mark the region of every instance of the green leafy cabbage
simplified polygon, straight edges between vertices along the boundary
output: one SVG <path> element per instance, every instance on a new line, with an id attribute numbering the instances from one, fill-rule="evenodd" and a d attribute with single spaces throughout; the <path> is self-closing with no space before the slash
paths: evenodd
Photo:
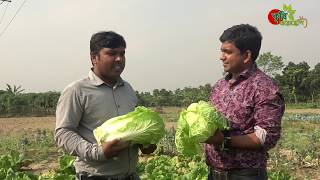
<path id="1" fill-rule="evenodd" d="M 140 176 L 141 180 L 208 180 L 208 167 L 205 162 L 204 158 L 197 156 L 190 157 L 182 156 L 176 156 L 172 157 L 165 155 L 158 155 L 151 157 L 147 158 L 146 161 L 141 161 L 139 164 L 140 172 Z"/>
<path id="2" fill-rule="evenodd" d="M 214 135 L 215 131 L 218 129 L 222 130 L 228 128 L 228 121 L 218 111 L 215 107 L 208 103 L 203 101 L 199 101 L 198 103 L 193 103 L 185 110 L 180 113 L 180 116 L 177 124 L 177 128 L 176 132 L 175 141 L 176 146 L 179 153 L 190 156 L 204 152 L 202 147 L 201 143 L 206 141 L 210 136 Z"/>
<path id="3" fill-rule="evenodd" d="M 165 134 L 165 126 L 163 120 L 158 113 L 152 110 L 142 106 L 137 106 L 134 111 L 128 113 L 128 114 L 112 118 L 103 123 L 103 124 L 94 130 L 94 135 L 99 145 L 103 142 L 107 142 L 119 138 L 124 141 L 131 141 L 134 143 L 141 144 L 145 146 L 158 143 Z"/>

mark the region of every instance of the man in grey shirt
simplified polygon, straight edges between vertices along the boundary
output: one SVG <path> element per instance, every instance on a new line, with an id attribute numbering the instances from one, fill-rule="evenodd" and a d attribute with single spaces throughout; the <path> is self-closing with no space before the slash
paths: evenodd
<path id="1" fill-rule="evenodd" d="M 136 173 L 136 167 L 138 159 L 138 148 L 144 153 L 152 153 L 156 148 L 155 144 L 145 148 L 139 145 L 123 142 L 119 139 L 114 140 L 103 144 L 99 146 L 96 141 L 93 134 L 93 130 L 104 123 L 107 120 L 116 116 L 124 115 L 133 110 L 137 104 L 137 98 L 130 84 L 123 80 L 120 76 L 125 66 L 125 54 L 126 42 L 122 36 L 112 31 L 106 32 L 98 32 L 91 37 L 90 44 L 90 51 L 92 67 L 89 73 L 88 77 L 74 82 L 67 86 L 62 93 L 57 104 L 56 117 L 55 140 L 58 146 L 63 148 L 67 152 L 78 157 L 74 163 L 77 173 L 77 178 L 83 180 L 106 179 L 117 179 L 121 180 L 132 179 L 139 179 Z"/>

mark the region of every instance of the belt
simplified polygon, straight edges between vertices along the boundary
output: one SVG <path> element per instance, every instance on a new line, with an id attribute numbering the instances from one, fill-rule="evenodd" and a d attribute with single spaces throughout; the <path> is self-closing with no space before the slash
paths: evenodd
<path id="1" fill-rule="evenodd" d="M 93 176 L 87 175 L 89 174 L 85 172 L 83 173 L 76 173 L 76 176 L 78 180 L 135 180 L 135 174 L 132 174 L 125 177 L 117 178 L 119 177 L 109 176 Z"/>
<path id="2" fill-rule="evenodd" d="M 215 178 L 213 179 L 220 180 L 227 180 L 231 178 L 229 177 L 236 176 L 260 176 L 266 174 L 266 170 L 265 169 L 257 168 L 251 168 L 239 169 L 223 171 L 216 170 L 210 167 L 210 174 Z"/>

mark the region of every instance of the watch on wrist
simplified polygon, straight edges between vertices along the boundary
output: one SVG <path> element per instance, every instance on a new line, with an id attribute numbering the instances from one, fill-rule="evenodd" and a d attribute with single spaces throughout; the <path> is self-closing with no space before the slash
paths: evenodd
<path id="1" fill-rule="evenodd" d="M 222 145 L 222 151 L 229 152 L 231 149 L 231 137 L 229 131 L 224 131 L 224 133 L 223 131 L 224 137 Z"/>

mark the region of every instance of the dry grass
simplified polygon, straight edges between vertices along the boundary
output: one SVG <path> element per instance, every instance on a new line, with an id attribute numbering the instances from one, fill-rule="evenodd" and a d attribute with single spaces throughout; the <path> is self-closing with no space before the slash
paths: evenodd
<path id="1" fill-rule="evenodd" d="M 32 133 L 39 129 L 45 129 L 54 130 L 55 124 L 55 117 L 27 117 L 23 118 L 0 118 L 0 135 L 13 136 L 20 135 L 25 132 Z"/>
<path id="2" fill-rule="evenodd" d="M 285 112 L 287 113 L 298 114 L 320 114 L 320 109 L 287 109 Z"/>

